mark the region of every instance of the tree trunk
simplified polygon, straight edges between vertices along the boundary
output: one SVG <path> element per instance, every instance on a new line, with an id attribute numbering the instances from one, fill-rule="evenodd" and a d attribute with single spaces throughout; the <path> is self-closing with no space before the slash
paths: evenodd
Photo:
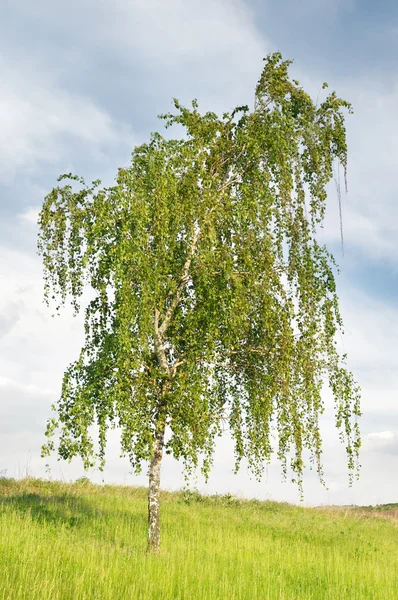
<path id="1" fill-rule="evenodd" d="M 153 454 L 150 465 L 149 472 L 148 505 L 148 544 L 147 551 L 151 553 L 158 553 L 160 550 L 160 472 L 163 453 L 165 430 L 165 423 L 159 423 L 153 447 Z"/>

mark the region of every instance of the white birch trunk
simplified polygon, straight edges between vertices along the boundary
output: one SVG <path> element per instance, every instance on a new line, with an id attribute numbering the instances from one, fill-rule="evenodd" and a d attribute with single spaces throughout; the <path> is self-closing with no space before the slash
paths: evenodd
<path id="1" fill-rule="evenodd" d="M 165 424 L 160 422 L 156 435 L 153 448 L 153 454 L 149 470 L 148 506 L 148 544 L 147 551 L 151 553 L 158 553 L 160 549 L 160 478 L 161 464 L 163 453 L 165 430 Z"/>
<path id="2" fill-rule="evenodd" d="M 157 418 L 156 431 L 149 471 L 148 504 L 148 544 L 147 551 L 151 553 L 158 553 L 160 549 L 160 473 L 163 454 L 166 420 L 166 416 L 167 396 L 172 382 L 168 381 L 162 391 L 159 408 L 160 413 Z M 164 317 L 163 322 L 159 323 L 160 311 L 155 307 L 154 316 L 154 342 L 156 355 L 162 371 L 172 379 L 175 375 L 177 366 L 182 363 L 178 362 L 171 369 L 168 363 L 165 350 L 164 339 L 168 326 L 179 303 L 186 285 L 189 279 L 189 271 L 192 259 L 195 253 L 200 232 L 199 228 L 194 234 L 191 247 L 188 254 L 175 295 Z"/>

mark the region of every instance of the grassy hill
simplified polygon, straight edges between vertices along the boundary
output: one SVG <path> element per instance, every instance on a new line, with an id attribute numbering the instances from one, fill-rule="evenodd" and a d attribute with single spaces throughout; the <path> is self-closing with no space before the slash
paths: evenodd
<path id="1" fill-rule="evenodd" d="M 322 509 L 303 508 L 281 503 L 237 500 L 231 497 L 203 497 L 196 493 L 162 493 L 162 553 L 158 556 L 146 556 L 146 490 L 142 488 L 98 486 L 82 482 L 73 484 L 35 480 L 16 480 L 4 479 L 0 481 L 0 600 L 183 600 L 257 600 L 394 600 L 398 599 L 398 521 L 378 517 L 383 512 L 372 509 Z"/>

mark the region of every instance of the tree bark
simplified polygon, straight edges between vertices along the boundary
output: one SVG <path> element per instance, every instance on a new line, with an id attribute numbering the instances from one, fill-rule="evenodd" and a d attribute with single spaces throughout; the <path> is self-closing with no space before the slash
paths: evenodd
<path id="1" fill-rule="evenodd" d="M 160 479 L 161 463 L 163 454 L 165 431 L 165 421 L 162 420 L 158 425 L 153 447 L 153 455 L 150 463 L 149 474 L 148 503 L 148 542 L 147 551 L 150 553 L 158 553 L 160 550 Z"/>

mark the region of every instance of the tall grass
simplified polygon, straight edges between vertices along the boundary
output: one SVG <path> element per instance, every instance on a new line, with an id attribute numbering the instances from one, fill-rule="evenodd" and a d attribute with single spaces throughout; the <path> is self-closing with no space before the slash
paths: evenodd
<path id="1" fill-rule="evenodd" d="M 203 497 L 195 493 L 162 493 L 162 549 L 159 556 L 146 555 L 146 490 L 142 488 L 99 486 L 88 484 L 62 484 L 58 482 L 0 480 L 0 600 L 129 600 L 133 599 L 148 600 L 282 600 L 393 600 L 398 599 L 398 528 L 394 520 L 377 518 L 373 512 L 356 513 L 349 510 L 317 510 L 272 502 L 238 501 L 230 497 Z"/>

